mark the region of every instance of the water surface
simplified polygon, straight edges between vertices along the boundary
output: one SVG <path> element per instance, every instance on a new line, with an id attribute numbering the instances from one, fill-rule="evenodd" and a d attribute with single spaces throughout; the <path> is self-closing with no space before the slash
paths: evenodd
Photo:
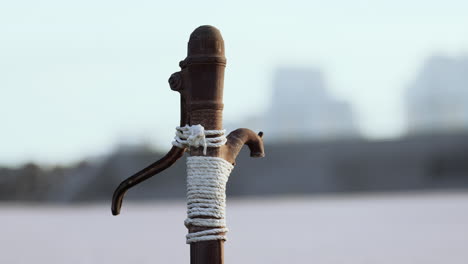
<path id="1" fill-rule="evenodd" d="M 226 263 L 380 263 L 399 264 L 432 263 L 468 264 L 468 193 L 420 193 L 410 194 L 364 195 L 258 199 L 228 199 L 227 222 L 230 229 L 225 249 Z M 101 204 L 74 206 L 47 206 L 16 204 L 0 204 L 0 263 L 13 264 L 39 264 L 110 263 L 114 264 L 173 263 L 189 263 L 189 247 L 184 243 L 186 230 L 183 224 L 185 213 L 184 201 L 161 202 L 155 201 L 146 203 L 125 203 L 121 215 L 117 217 L 111 216 L 109 204 Z"/>

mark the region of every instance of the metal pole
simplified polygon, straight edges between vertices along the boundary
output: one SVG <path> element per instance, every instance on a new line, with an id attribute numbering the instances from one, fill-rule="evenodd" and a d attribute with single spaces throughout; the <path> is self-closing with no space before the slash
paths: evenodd
<path id="1" fill-rule="evenodd" d="M 201 26 L 192 33 L 189 40 L 187 58 L 180 62 L 181 71 L 175 73 L 170 77 L 169 82 L 171 89 L 180 93 L 181 97 L 181 119 L 180 125 L 201 125 L 207 130 L 222 130 L 222 124 L 224 73 L 226 63 L 224 42 L 219 30 L 211 26 Z M 203 148 L 197 147 L 191 147 L 187 149 L 173 147 L 165 157 L 121 183 L 114 193 L 112 211 L 114 215 L 119 213 L 124 194 L 130 188 L 169 167 L 183 155 L 184 151 L 188 151 L 190 156 L 205 156 L 221 158 L 235 165 L 235 160 L 243 145 L 247 145 L 251 152 L 251 157 L 264 157 L 262 131 L 257 135 L 253 131 L 243 128 L 231 132 L 227 137 L 227 143 L 220 147 L 207 148 L 206 156 L 203 152 Z M 191 264 L 219 264 L 224 263 L 224 240 L 211 240 L 195 242 L 190 244 Z M 207 230 L 207 228 L 189 225 L 189 233 Z"/>

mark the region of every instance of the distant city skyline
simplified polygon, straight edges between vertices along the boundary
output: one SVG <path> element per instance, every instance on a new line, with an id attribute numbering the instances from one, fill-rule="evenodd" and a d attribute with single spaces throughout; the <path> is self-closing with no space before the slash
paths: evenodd
<path id="1" fill-rule="evenodd" d="M 310 67 L 280 67 L 275 72 L 273 84 L 273 94 L 272 101 L 266 113 L 264 120 L 264 129 L 269 132 L 270 140 L 293 141 L 316 140 L 321 140 L 356 137 L 360 133 L 355 124 L 355 118 L 350 104 L 344 100 L 339 100 L 330 95 L 330 90 L 327 84 L 326 76 L 318 69 Z"/>
<path id="2" fill-rule="evenodd" d="M 464 57 L 451 57 L 438 55 L 428 59 L 415 79 L 409 86 L 406 94 L 407 124 L 409 133 L 457 132 L 463 130 L 468 131 L 468 56 Z"/>
<path id="3" fill-rule="evenodd" d="M 190 32 L 200 25 L 211 24 L 220 29 L 226 43 L 227 65 L 225 79 L 225 123 L 239 122 L 255 114 L 264 115 L 270 103 L 274 70 L 278 67 L 316 67 L 326 75 L 330 96 L 352 103 L 358 128 L 369 139 L 395 138 L 405 133 L 405 90 L 426 59 L 434 54 L 444 54 L 458 58 L 468 51 L 468 2 L 463 0 L 429 1 L 378 0 L 374 1 L 294 1 L 284 2 L 258 1 L 214 2 L 172 2 L 136 1 L 128 4 L 108 0 L 69 2 L 51 0 L 39 1 L 21 1 L 4 1 L 0 6 L 0 119 L 2 123 L 0 133 L 0 164 L 19 164 L 29 161 L 36 161 L 48 164 L 75 162 L 85 157 L 109 153 L 120 142 L 145 142 L 161 148 L 169 148 L 178 120 L 179 103 L 177 94 L 170 90 L 167 81 L 169 75 L 178 70 L 178 62 L 186 56 L 186 46 Z"/>

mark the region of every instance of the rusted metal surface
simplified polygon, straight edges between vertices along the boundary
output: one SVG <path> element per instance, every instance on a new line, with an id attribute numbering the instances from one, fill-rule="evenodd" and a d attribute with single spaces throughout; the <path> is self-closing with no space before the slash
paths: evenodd
<path id="1" fill-rule="evenodd" d="M 192 33 L 189 40 L 187 57 L 178 64 L 182 70 L 171 75 L 169 82 L 171 89 L 180 93 L 181 101 L 180 109 L 181 109 L 180 125 L 201 125 L 207 130 L 219 130 L 223 128 L 223 104 L 224 72 L 226 65 L 224 42 L 219 30 L 211 26 L 201 26 Z M 264 157 L 264 151 L 262 133 L 257 134 L 247 128 L 241 128 L 230 133 L 227 137 L 227 143 L 219 148 L 208 148 L 206 156 L 220 157 L 233 164 L 242 147 L 246 144 L 250 148 L 251 157 Z M 158 161 L 124 181 L 117 189 L 114 194 L 112 206 L 112 211 L 114 215 L 118 214 L 125 192 L 133 186 L 151 177 L 172 165 L 181 157 L 186 150 L 174 147 L 167 155 Z M 191 264 L 217 264 L 224 263 L 223 256 L 223 247 L 224 241 L 220 240 L 203 241 L 190 244 Z M 203 147 L 191 147 L 187 150 L 191 156 L 203 156 Z M 205 230 L 200 227 L 188 226 L 189 233 Z"/>
<path id="2" fill-rule="evenodd" d="M 136 185 L 164 170 L 174 164 L 177 160 L 183 156 L 185 150 L 177 147 L 172 147 L 171 149 L 164 157 L 135 174 L 121 183 L 114 192 L 112 203 L 112 211 L 113 215 L 118 215 L 122 206 L 123 198 L 127 190 Z"/>

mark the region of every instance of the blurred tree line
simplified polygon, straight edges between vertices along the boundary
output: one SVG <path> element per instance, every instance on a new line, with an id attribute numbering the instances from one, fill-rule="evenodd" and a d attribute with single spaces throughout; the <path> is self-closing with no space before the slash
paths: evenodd
<path id="1" fill-rule="evenodd" d="M 420 190 L 433 189 L 468 189 L 468 133 L 447 135 L 425 135 L 413 136 L 391 141 L 339 140 L 324 142 L 284 142 L 277 144 L 266 144 L 266 158 L 256 160 L 250 158 L 245 148 L 238 158 L 236 166 L 229 179 L 227 193 L 232 196 L 295 195 L 305 195 L 319 193 Z M 146 146 L 121 147 L 109 156 L 95 160 L 88 160 L 69 166 L 59 166 L 48 168 L 32 163 L 26 164 L 18 168 L 0 167 L 0 200 L 5 201 L 49 202 L 69 202 L 110 201 L 114 190 L 120 182 L 140 170 L 162 157 L 165 153 L 152 150 Z M 172 199 L 185 197 L 185 160 L 183 158 L 172 167 L 130 190 L 125 198 L 132 199 Z"/>

